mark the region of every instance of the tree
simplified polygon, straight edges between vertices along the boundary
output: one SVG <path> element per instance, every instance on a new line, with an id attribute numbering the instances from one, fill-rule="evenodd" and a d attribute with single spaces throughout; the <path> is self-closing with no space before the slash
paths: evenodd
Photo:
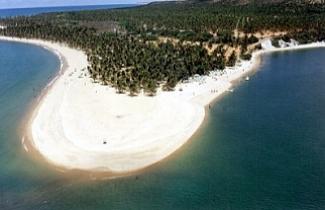
<path id="1" fill-rule="evenodd" d="M 146 84 L 145 88 L 145 92 L 150 96 L 154 96 L 156 94 L 157 90 L 156 91 L 157 87 L 156 81 L 151 79 L 152 80 L 149 80 Z"/>
<path id="2" fill-rule="evenodd" d="M 228 59 L 227 64 L 227 66 L 231 66 L 231 67 L 235 65 L 237 60 L 237 57 L 235 51 L 233 51 Z"/>

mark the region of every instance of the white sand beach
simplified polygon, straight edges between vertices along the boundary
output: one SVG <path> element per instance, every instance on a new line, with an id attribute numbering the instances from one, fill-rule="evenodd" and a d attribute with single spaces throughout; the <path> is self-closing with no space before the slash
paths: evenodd
<path id="1" fill-rule="evenodd" d="M 201 125 L 205 117 L 205 107 L 220 95 L 231 89 L 234 81 L 246 75 L 258 64 L 259 56 L 263 53 L 268 52 L 325 46 L 323 42 L 298 46 L 293 43 L 283 48 L 273 48 L 267 39 L 262 44 L 264 50 L 254 53 L 251 61 L 241 61 L 235 67 L 226 69 L 224 73 L 212 72 L 209 76 L 195 77 L 186 83 L 179 84 L 174 92 L 165 92 L 159 91 L 155 97 L 149 97 L 142 94 L 136 97 L 116 93 L 115 89 L 92 82 L 86 69 L 87 65 L 86 55 L 81 51 L 70 48 L 60 44 L 46 41 L 0 37 L 1 40 L 16 41 L 43 46 L 59 55 L 62 61 L 66 62 L 49 90 L 39 103 L 29 126 L 32 137 L 32 145 L 50 162 L 58 166 L 68 169 L 73 169 L 120 173 L 126 173 L 142 169 L 156 163 L 172 154 L 188 141 Z"/>

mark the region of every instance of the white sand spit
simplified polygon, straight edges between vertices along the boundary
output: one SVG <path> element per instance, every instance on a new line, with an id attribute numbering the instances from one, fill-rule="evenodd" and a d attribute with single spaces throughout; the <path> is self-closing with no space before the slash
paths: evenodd
<path id="1" fill-rule="evenodd" d="M 69 169 L 74 169 L 125 173 L 145 168 L 167 157 L 181 147 L 195 132 L 199 128 L 205 117 L 205 106 L 232 87 L 232 82 L 248 73 L 257 62 L 258 58 L 261 53 L 273 51 L 324 46 L 324 43 L 317 43 L 303 46 L 289 45 L 285 48 L 277 49 L 270 46 L 270 40 L 263 41 L 264 50 L 254 53 L 251 61 L 241 61 L 235 67 L 226 69 L 223 75 L 215 71 L 208 76 L 195 77 L 187 83 L 179 84 L 174 92 L 163 92 L 159 91 L 155 97 L 150 97 L 142 95 L 135 97 L 119 94 L 112 88 L 93 83 L 89 77 L 87 70 L 87 58 L 83 52 L 69 48 L 63 45 L 40 40 L 36 40 L 0 37 L 2 40 L 23 42 L 42 46 L 58 54 L 67 64 L 39 104 L 30 125 L 33 145 L 50 163 Z"/>

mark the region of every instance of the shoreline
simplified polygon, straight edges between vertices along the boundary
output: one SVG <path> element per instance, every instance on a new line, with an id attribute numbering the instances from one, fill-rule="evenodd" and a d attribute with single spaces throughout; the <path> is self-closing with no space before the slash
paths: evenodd
<path id="1" fill-rule="evenodd" d="M 141 95 L 134 98 L 124 95 L 116 94 L 112 88 L 91 82 L 87 72 L 80 70 L 87 67 L 87 58 L 83 52 L 69 48 L 64 45 L 47 41 L 4 37 L 0 37 L 4 41 L 13 41 L 37 45 L 53 52 L 60 58 L 60 70 L 47 86 L 36 102 L 36 108 L 32 111 L 30 119 L 27 124 L 27 135 L 30 136 L 31 145 L 49 162 L 60 168 L 103 173 L 124 174 L 143 170 L 167 158 L 178 150 L 197 133 L 206 120 L 207 111 L 210 103 L 213 103 L 233 87 L 234 83 L 257 69 L 263 54 L 282 51 L 325 47 L 325 42 L 302 45 L 294 45 L 283 48 L 271 48 L 269 39 L 262 42 L 263 50 L 254 52 L 250 61 L 242 61 L 232 68 L 227 68 L 224 75 L 214 71 L 208 76 L 197 77 L 186 83 L 178 84 L 174 92 L 163 92 L 159 91 L 154 98 Z M 106 138 L 107 144 L 103 145 L 103 137 Z"/>

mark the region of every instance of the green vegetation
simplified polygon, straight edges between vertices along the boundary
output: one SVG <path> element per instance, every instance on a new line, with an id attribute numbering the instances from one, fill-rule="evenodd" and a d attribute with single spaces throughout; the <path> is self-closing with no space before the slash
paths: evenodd
<path id="1" fill-rule="evenodd" d="M 260 49 L 259 38 L 265 36 L 271 36 L 276 40 L 282 39 L 286 41 L 292 38 L 301 43 L 325 40 L 325 7 L 321 5 L 310 5 L 288 1 L 282 3 L 268 5 L 262 4 L 230 5 L 225 3 L 191 2 L 154 4 L 132 8 L 122 9 L 56 13 L 45 14 L 29 17 L 21 17 L 0 20 L 0 24 L 7 25 L 6 29 L 0 30 L 0 34 L 11 36 L 45 39 L 65 43 L 73 47 L 83 49 L 87 54 L 90 65 L 88 69 L 92 78 L 104 85 L 109 85 L 116 88 L 117 92 L 137 95 L 142 89 L 149 95 L 155 95 L 158 86 L 167 91 L 173 90 L 179 81 L 183 81 L 196 74 L 202 75 L 207 74 L 212 70 L 221 70 L 228 66 L 233 66 L 239 58 L 246 60 L 250 59 L 252 51 Z"/>
<path id="2" fill-rule="evenodd" d="M 275 38 L 273 39 L 272 40 L 272 45 L 275 47 L 280 47 L 279 40 L 280 39 Z"/>

